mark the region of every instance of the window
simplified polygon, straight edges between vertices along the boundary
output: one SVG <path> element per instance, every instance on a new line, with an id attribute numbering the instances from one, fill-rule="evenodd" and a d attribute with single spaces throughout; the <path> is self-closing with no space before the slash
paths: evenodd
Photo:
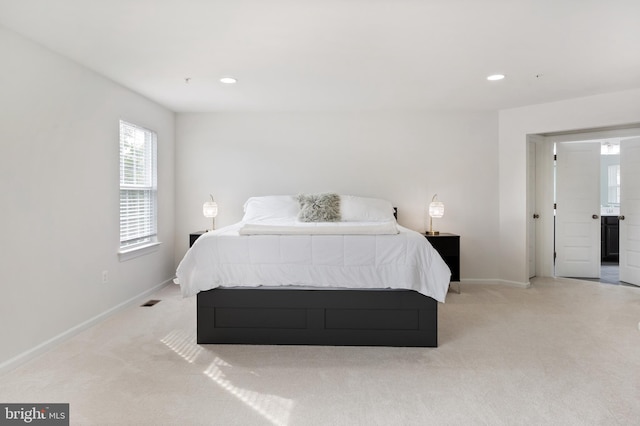
<path id="1" fill-rule="evenodd" d="M 144 247 L 157 242 L 157 186 L 156 133 L 146 129 L 120 120 L 120 252 Z"/>
<path id="2" fill-rule="evenodd" d="M 608 202 L 611 204 L 620 204 L 620 164 L 616 165 L 608 165 Z"/>

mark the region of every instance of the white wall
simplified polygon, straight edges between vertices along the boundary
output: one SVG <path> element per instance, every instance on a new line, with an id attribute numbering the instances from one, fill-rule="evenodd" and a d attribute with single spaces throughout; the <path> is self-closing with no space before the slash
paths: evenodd
<path id="1" fill-rule="evenodd" d="M 528 279 L 528 261 L 526 191 L 526 134 L 534 134 L 618 126 L 640 123 L 640 89 L 632 90 L 505 110 L 499 112 L 499 156 L 500 226 L 501 276 L 503 280 L 518 283 L 526 283 Z"/>
<path id="2" fill-rule="evenodd" d="M 435 192 L 446 205 L 445 217 L 434 222 L 437 230 L 461 234 L 463 279 L 497 279 L 496 237 L 498 229 L 498 209 L 497 113 L 470 113 L 442 114 L 424 112 L 364 113 L 200 113 L 178 114 L 176 123 L 177 145 L 176 149 L 177 261 L 187 249 L 189 232 L 207 228 L 211 223 L 201 215 L 201 206 L 212 192 L 219 205 L 218 227 L 240 221 L 244 200 L 254 195 L 331 191 L 348 194 L 386 198 L 399 208 L 399 224 L 424 232 L 426 224 L 426 206 Z"/>
<path id="3" fill-rule="evenodd" d="M 0 263 L 2 295 L 0 299 L 0 368 L 21 358 L 50 339 L 54 340 L 111 309 L 163 283 L 174 275 L 174 130 L 175 118 L 173 113 L 126 89 L 66 59 L 0 27 L 0 56 L 3 60 L 0 69 L 0 193 L 2 197 L 0 228 L 2 252 Z M 155 253 L 120 263 L 117 254 L 119 239 L 119 122 L 121 118 L 154 130 L 158 133 L 159 180 L 159 238 L 163 243 Z M 109 283 L 101 284 L 102 270 L 109 272 Z"/>

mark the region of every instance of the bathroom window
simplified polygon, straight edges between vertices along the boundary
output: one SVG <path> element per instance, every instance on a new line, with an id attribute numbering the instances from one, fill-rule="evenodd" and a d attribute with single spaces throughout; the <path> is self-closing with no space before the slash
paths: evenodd
<path id="1" fill-rule="evenodd" d="M 611 204 L 620 204 L 620 164 L 616 165 L 608 165 L 608 202 Z"/>

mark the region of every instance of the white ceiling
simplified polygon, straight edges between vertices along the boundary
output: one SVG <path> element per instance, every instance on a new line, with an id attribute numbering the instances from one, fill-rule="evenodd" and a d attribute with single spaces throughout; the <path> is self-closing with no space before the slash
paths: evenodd
<path id="1" fill-rule="evenodd" d="M 388 110 L 392 109 L 493 110 L 640 87 L 640 0 L 202 0 L 0 0 L 0 24 L 21 34 L 177 112 L 238 110 Z M 217 80 L 227 74 L 238 78 L 238 84 L 229 87 Z M 508 76 L 501 82 L 486 82 L 486 75 L 499 72 Z"/>

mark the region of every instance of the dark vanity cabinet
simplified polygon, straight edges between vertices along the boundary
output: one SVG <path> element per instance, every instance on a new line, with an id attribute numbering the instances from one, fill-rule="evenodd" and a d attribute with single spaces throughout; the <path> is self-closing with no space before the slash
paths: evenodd
<path id="1" fill-rule="evenodd" d="M 602 260 L 613 261 L 617 261 L 619 253 L 619 220 L 618 216 L 601 216 L 601 254 Z"/>

